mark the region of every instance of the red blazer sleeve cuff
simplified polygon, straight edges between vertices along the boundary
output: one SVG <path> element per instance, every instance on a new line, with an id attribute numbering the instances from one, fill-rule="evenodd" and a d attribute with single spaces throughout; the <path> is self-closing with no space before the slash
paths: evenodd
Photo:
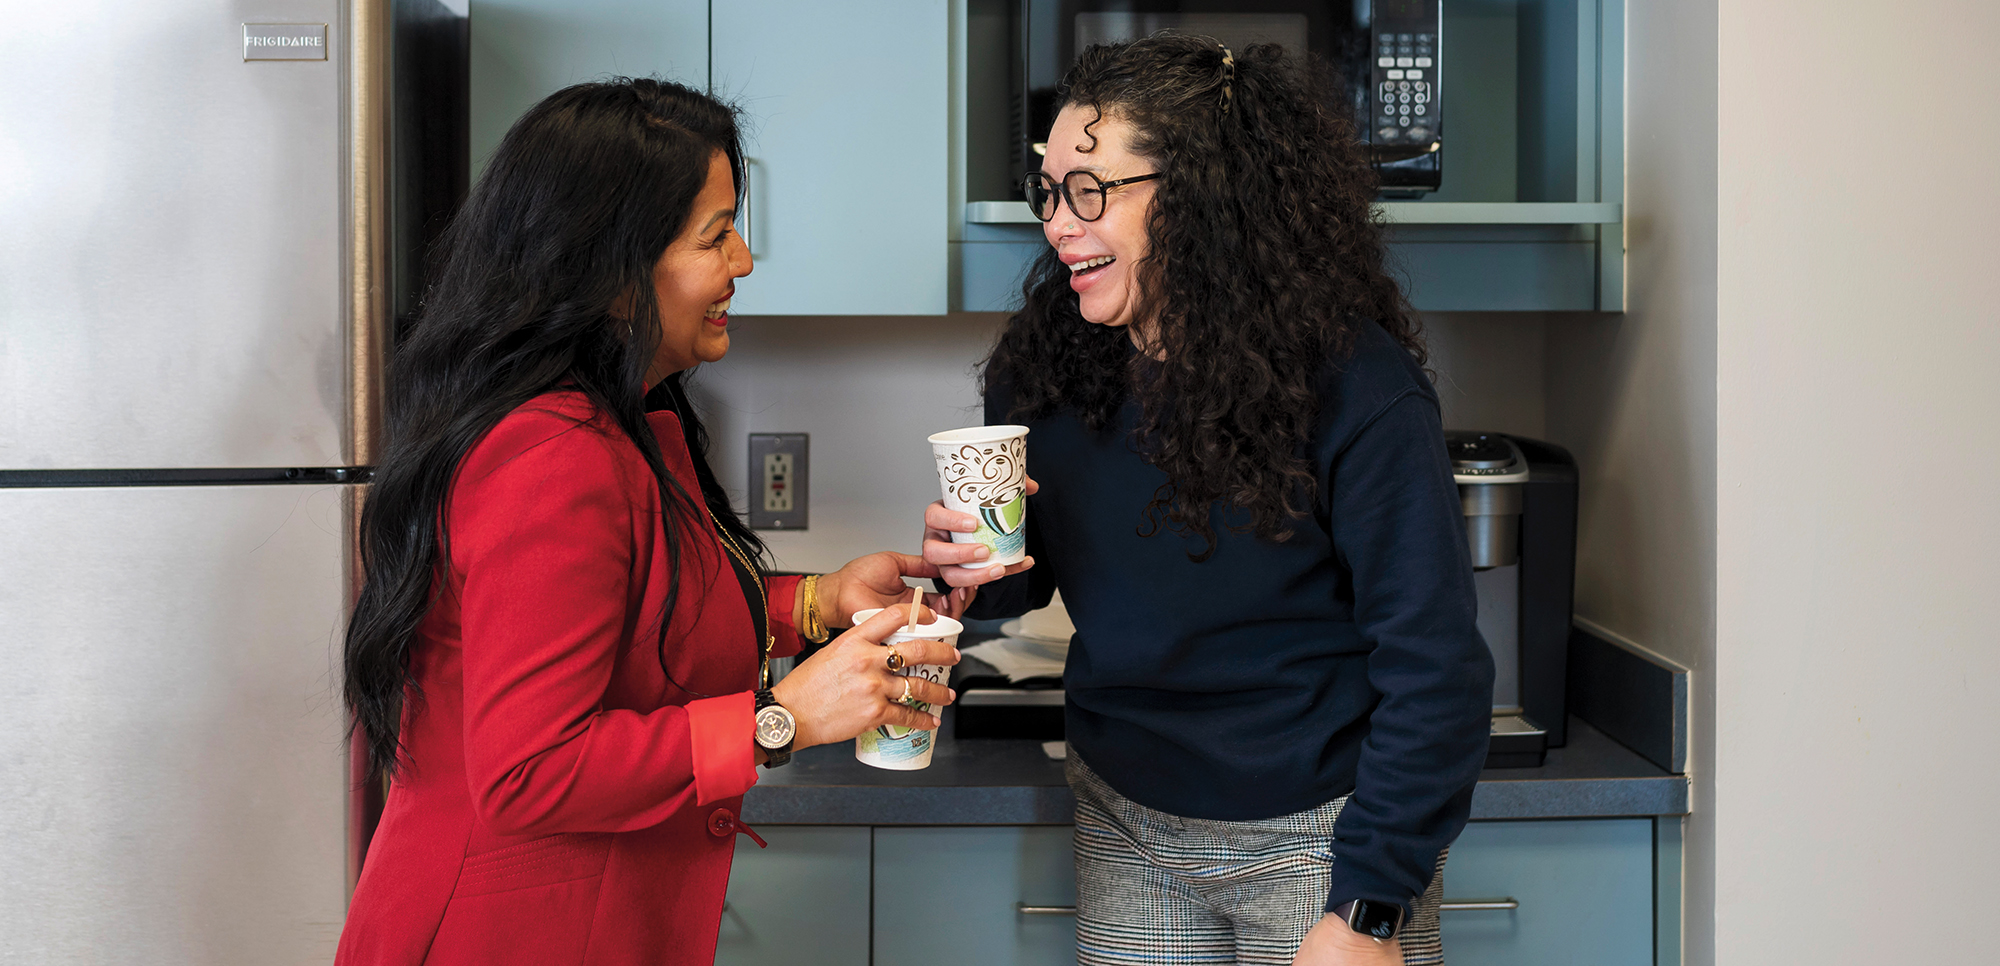
<path id="1" fill-rule="evenodd" d="M 804 578 L 797 576 L 775 576 L 767 578 L 767 592 L 770 605 L 770 632 L 775 638 L 771 657 L 786 657 L 796 655 L 802 650 L 803 640 L 798 630 L 799 615 L 795 614 L 799 583 Z"/>
<path id="2" fill-rule="evenodd" d="M 694 783 L 698 805 L 705 805 L 744 794 L 757 780 L 753 747 L 755 695 L 749 691 L 733 694 L 691 701 L 685 708 L 689 723 Z"/>

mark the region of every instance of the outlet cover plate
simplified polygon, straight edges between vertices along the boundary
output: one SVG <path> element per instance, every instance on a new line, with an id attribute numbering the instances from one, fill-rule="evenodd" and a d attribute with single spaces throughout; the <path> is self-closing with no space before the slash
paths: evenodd
<path id="1" fill-rule="evenodd" d="M 748 507 L 751 528 L 761 530 L 804 530 L 808 528 L 809 488 L 809 435 L 800 433 L 749 434 L 747 480 L 749 488 Z"/>

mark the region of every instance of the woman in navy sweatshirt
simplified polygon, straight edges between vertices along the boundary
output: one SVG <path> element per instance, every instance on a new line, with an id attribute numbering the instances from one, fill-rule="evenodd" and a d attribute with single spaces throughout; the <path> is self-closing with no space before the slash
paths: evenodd
<path id="1" fill-rule="evenodd" d="M 1071 782 L 1076 792 L 1080 963 L 1439 963 L 1437 917 L 1444 852 L 1463 827 L 1488 740 L 1493 664 L 1475 626 L 1475 598 L 1461 515 L 1415 314 L 1383 267 L 1384 243 L 1370 210 L 1376 178 L 1320 78 L 1272 45 L 1232 51 L 1204 37 L 1164 36 L 1085 50 L 1064 81 L 1043 167 L 1023 186 L 1050 242 L 984 372 L 987 422 L 1029 425 L 1029 563 L 980 571 L 947 568 L 974 618 L 1009 617 L 1046 604 L 1059 588 L 1077 629 L 1065 673 Z M 926 560 L 977 564 L 986 548 L 949 542 L 948 531 L 975 529 L 974 519 L 934 505 L 927 511 Z"/>

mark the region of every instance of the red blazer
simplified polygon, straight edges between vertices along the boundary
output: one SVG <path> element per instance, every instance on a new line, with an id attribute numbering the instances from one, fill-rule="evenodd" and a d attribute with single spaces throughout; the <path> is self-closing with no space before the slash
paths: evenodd
<path id="1" fill-rule="evenodd" d="M 757 780 L 752 757 L 752 694 L 760 660 L 749 607 L 708 518 L 683 529 L 680 566 L 669 571 L 657 487 L 638 450 L 579 393 L 546 393 L 507 416 L 470 451 L 458 470 L 443 517 L 450 559 L 410 658 L 414 692 L 403 713 L 403 756 L 349 910 L 335 963 L 341 966 L 428 964 L 712 964 L 742 793 Z M 677 419 L 662 412 L 649 417 L 669 472 L 699 500 L 697 479 Z M 798 651 L 791 612 L 797 579 L 769 580 L 776 656 Z M 668 683 L 660 668 L 658 624 L 669 580 L 680 589 L 664 650 L 674 681 L 713 698 L 698 699 Z"/>

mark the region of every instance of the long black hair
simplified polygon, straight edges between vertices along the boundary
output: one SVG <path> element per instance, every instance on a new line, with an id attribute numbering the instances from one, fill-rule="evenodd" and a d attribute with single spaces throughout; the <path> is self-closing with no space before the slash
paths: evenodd
<path id="1" fill-rule="evenodd" d="M 1133 133 L 1128 150 L 1153 162 L 1162 174 L 1147 224 L 1150 253 L 1136 268 L 1136 320 L 1151 322 L 1160 360 L 1135 352 L 1126 330 L 1086 323 L 1069 283 L 1071 273 L 1050 248 L 1032 266 L 1024 286 L 1025 306 L 1010 322 L 986 364 L 985 377 L 1012 385 L 1017 422 L 1072 408 L 1092 430 L 1103 431 L 1134 395 L 1143 407 L 1135 433 L 1141 454 L 1169 477 L 1146 506 L 1141 533 L 1166 528 L 1204 538 L 1203 560 L 1216 544 L 1209 511 L 1217 503 L 1250 511 L 1246 528 L 1274 541 L 1288 538 L 1293 522 L 1305 518 L 1315 483 L 1300 449 L 1318 417 L 1317 380 L 1353 343 L 1363 319 L 1378 323 L 1421 364 L 1427 358 L 1416 315 L 1384 267 L 1385 243 L 1371 208 L 1379 184 L 1331 90 L 1332 76 L 1322 64 L 1297 62 L 1276 45 L 1254 45 L 1232 54 L 1211 38 L 1165 34 L 1127 43 L 1091 46 L 1081 53 L 1060 87 L 1056 103 L 1123 119 Z"/>
<path id="2" fill-rule="evenodd" d="M 740 193 L 743 163 L 735 111 L 699 92 L 670 82 L 641 79 L 578 85 L 556 92 L 530 110 L 509 129 L 444 237 L 436 280 L 414 325 L 386 368 L 386 441 L 360 523 L 360 552 L 366 576 L 345 639 L 345 700 L 366 740 L 371 767 L 393 773 L 397 766 L 400 716 L 406 699 L 420 698 L 408 670 L 415 636 L 444 578 L 449 552 L 440 514 L 459 465 L 471 447 L 512 410 L 562 385 L 581 393 L 637 447 L 655 478 L 661 496 L 668 562 L 678 564 L 687 528 L 701 528 L 704 503 L 727 532 L 761 558 L 764 546 L 734 513 L 704 458 L 705 433 L 676 373 L 653 391 L 651 402 L 680 416 L 701 485 L 699 495 L 688 494 L 665 468 L 658 444 L 646 423 L 642 383 L 662 335 L 652 279 L 655 264 L 686 223 L 717 151 L 725 153 Z M 675 606 L 676 582 L 670 581 L 658 635 L 663 670 L 667 617 Z"/>

